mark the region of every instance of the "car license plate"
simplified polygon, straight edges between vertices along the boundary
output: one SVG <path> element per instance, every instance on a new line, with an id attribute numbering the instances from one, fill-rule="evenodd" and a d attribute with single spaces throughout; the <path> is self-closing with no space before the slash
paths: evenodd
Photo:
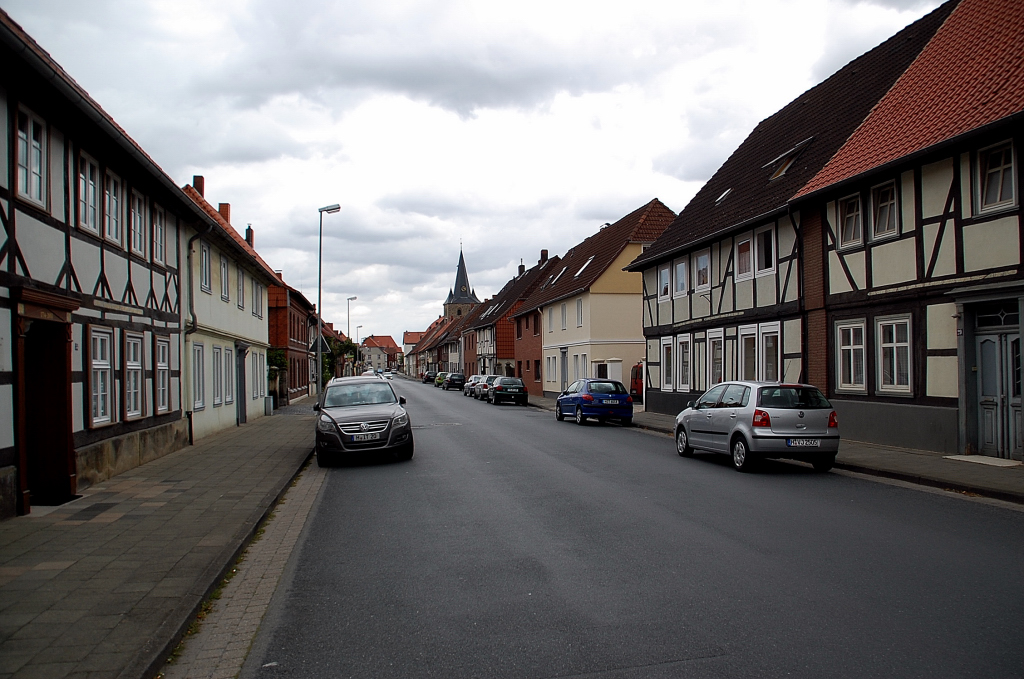
<path id="1" fill-rule="evenodd" d="M 604 400 L 603 399 L 602 404 L 609 405 L 617 405 L 619 401 L 615 400 Z"/>
<path id="2" fill-rule="evenodd" d="M 366 434 L 355 434 L 352 438 L 354 442 L 359 442 L 377 440 L 381 437 L 379 433 L 368 433 Z"/>
<path id="3" fill-rule="evenodd" d="M 794 447 L 819 447 L 821 442 L 817 439 L 787 439 L 787 446 Z"/>
<path id="4" fill-rule="evenodd" d="M 520 391 L 516 388 L 511 388 L 507 390 L 510 393 L 517 393 Z"/>

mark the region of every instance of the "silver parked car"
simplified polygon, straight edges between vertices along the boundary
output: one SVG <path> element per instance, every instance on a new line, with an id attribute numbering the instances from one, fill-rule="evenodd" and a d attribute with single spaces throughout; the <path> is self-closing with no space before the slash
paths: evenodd
<path id="1" fill-rule="evenodd" d="M 840 437 L 836 413 L 832 406 L 815 386 L 804 384 L 789 384 L 741 381 L 724 383 L 714 386 L 677 415 L 675 425 L 676 450 L 680 456 L 691 456 L 695 450 L 730 454 L 735 468 L 741 471 L 750 470 L 760 458 L 785 458 L 805 461 L 812 464 L 815 470 L 823 472 L 832 469 L 839 446 Z"/>

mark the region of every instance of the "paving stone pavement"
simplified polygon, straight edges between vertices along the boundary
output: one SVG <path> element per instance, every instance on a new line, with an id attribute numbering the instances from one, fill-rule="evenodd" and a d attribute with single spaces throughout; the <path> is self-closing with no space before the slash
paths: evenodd
<path id="1" fill-rule="evenodd" d="M 202 623 L 199 632 L 186 638 L 183 651 L 176 660 L 164 666 L 162 673 L 165 679 L 229 679 L 238 675 L 240 671 L 288 560 L 301 532 L 326 476 L 326 470 L 309 463 L 277 506 L 263 529 L 263 534 L 247 548 L 233 578 L 223 588 L 221 598 L 214 603 L 211 611 Z"/>
<path id="2" fill-rule="evenodd" d="M 313 416 L 308 409 L 306 416 L 266 417 L 207 437 L 188 447 L 89 488 L 82 498 L 55 508 L 37 508 L 32 514 L 0 523 L 0 679 L 122 677 L 134 679 L 154 674 L 201 604 L 243 548 L 258 525 L 311 454 L 313 443 Z"/>

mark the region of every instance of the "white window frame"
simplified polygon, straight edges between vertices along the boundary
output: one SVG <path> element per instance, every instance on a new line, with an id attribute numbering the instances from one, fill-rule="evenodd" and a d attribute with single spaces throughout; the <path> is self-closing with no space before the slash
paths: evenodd
<path id="1" fill-rule="evenodd" d="M 977 212 L 981 214 L 995 212 L 1016 206 L 1018 191 L 1016 167 L 1017 163 L 1015 147 L 1011 140 L 1005 140 L 981 149 L 977 152 L 976 173 L 976 198 Z M 987 173 L 985 168 L 987 156 L 993 151 L 1008 146 L 1010 150 L 1011 164 L 1007 170 L 1011 176 L 1011 189 L 1013 194 L 1009 200 L 1005 200 L 986 205 L 984 201 L 986 185 L 985 181 Z"/>
<path id="2" fill-rule="evenodd" d="M 580 354 L 573 354 L 573 380 L 579 380 L 581 376 L 580 373 Z"/>
<path id="3" fill-rule="evenodd" d="M 562 301 L 561 306 L 561 330 L 567 330 L 567 312 L 566 303 Z"/>
<path id="4" fill-rule="evenodd" d="M 108 171 L 104 176 L 103 211 L 103 237 L 108 241 L 123 247 L 123 215 L 124 185 L 121 179 L 113 173 Z"/>
<path id="5" fill-rule="evenodd" d="M 18 108 L 16 123 L 16 141 L 17 151 L 15 160 L 18 195 L 22 198 L 45 208 L 48 191 L 47 154 L 48 156 L 46 123 L 38 116 L 24 108 Z M 22 127 L 23 120 L 26 125 L 24 131 Z M 35 140 L 38 132 L 38 142 Z"/>
<path id="6" fill-rule="evenodd" d="M 781 328 L 781 323 L 777 322 L 762 324 L 758 326 L 758 343 L 757 347 L 758 375 L 759 379 L 763 381 L 782 381 L 784 377 L 784 367 L 782 363 Z M 775 379 L 771 379 L 766 372 L 767 364 L 765 346 L 765 338 L 774 335 L 776 339 L 775 362 L 777 373 Z"/>
<path id="7" fill-rule="evenodd" d="M 583 327 L 583 301 L 582 297 L 576 299 L 576 327 Z"/>
<path id="8" fill-rule="evenodd" d="M 689 268 L 687 259 L 676 260 L 673 265 L 673 298 L 686 297 L 689 293 L 689 281 L 688 272 Z"/>
<path id="9" fill-rule="evenodd" d="M 166 213 L 161 207 L 154 205 L 153 210 L 152 249 L 152 260 L 157 263 L 164 264 L 166 256 L 166 226 L 167 222 Z"/>
<path id="10" fill-rule="evenodd" d="M 90 389 L 91 393 L 90 426 L 100 426 L 114 422 L 114 333 L 112 329 L 90 326 L 89 332 L 90 336 Z"/>
<path id="11" fill-rule="evenodd" d="M 212 295 L 212 255 L 210 245 L 203 241 L 200 241 L 200 283 L 201 291 Z"/>
<path id="12" fill-rule="evenodd" d="M 856 193 L 843 197 L 837 201 L 836 210 L 836 231 L 837 249 L 844 249 L 857 247 L 863 244 L 864 232 L 864 224 L 862 199 L 860 194 Z M 856 201 L 857 213 L 857 237 L 854 239 L 846 240 L 844 237 L 846 220 L 847 214 L 845 210 L 847 205 L 851 201 Z"/>
<path id="13" fill-rule="evenodd" d="M 212 350 L 213 406 L 218 408 L 223 402 L 222 347 L 213 344 Z"/>
<path id="14" fill-rule="evenodd" d="M 676 371 L 675 390 L 679 392 L 689 392 L 691 379 L 692 367 L 692 340 L 690 334 L 680 334 L 675 337 L 675 344 L 676 348 L 675 353 Z"/>
<path id="15" fill-rule="evenodd" d="M 230 302 L 230 277 L 229 273 L 230 269 L 228 258 L 222 254 L 220 256 L 221 298 L 224 302 Z"/>
<path id="16" fill-rule="evenodd" d="M 758 333 L 758 325 L 747 325 L 738 328 L 737 341 L 737 363 L 736 363 L 738 379 L 743 380 L 755 381 L 760 379 L 760 357 Z M 754 365 L 753 374 L 747 376 L 744 358 L 744 348 L 743 344 L 744 338 L 753 338 L 754 346 Z"/>
<path id="17" fill-rule="evenodd" d="M 669 392 L 674 391 L 676 365 L 672 359 L 675 353 L 675 345 L 673 337 L 661 337 L 659 358 L 661 378 L 661 391 Z"/>
<path id="18" fill-rule="evenodd" d="M 883 393 L 905 395 L 912 395 L 913 391 L 914 364 L 913 357 L 913 334 L 912 319 L 909 313 L 880 317 L 874 318 L 875 338 L 876 388 L 877 393 Z M 900 346 L 905 346 L 907 350 L 907 385 L 886 385 L 883 380 L 884 372 L 884 356 L 886 348 L 894 348 L 894 372 L 898 362 L 897 353 Z M 896 341 L 895 328 L 894 329 L 894 343 L 883 342 L 883 326 L 888 325 L 895 326 L 906 322 L 907 328 L 907 338 L 905 342 Z"/>
<path id="19" fill-rule="evenodd" d="M 192 350 L 192 382 L 193 410 L 201 410 L 205 409 L 205 359 L 204 345 L 201 343 L 193 343 Z"/>
<path id="20" fill-rule="evenodd" d="M 713 274 L 710 248 L 706 248 L 694 253 L 694 260 L 695 264 L 693 273 L 694 277 L 694 283 L 693 288 L 694 292 L 702 292 L 709 291 L 712 286 L 712 276 Z M 700 284 L 700 273 L 702 269 L 700 262 L 701 257 L 707 257 L 707 264 L 706 283 Z"/>
<path id="21" fill-rule="evenodd" d="M 146 224 L 146 203 L 145 199 L 139 192 L 132 190 L 129 201 L 129 224 L 130 232 L 129 243 L 130 251 L 134 254 L 144 257 L 146 256 L 146 243 L 147 235 L 145 226 Z"/>
<path id="22" fill-rule="evenodd" d="M 735 280 L 738 282 L 753 279 L 755 270 L 755 260 L 753 232 L 749 232 L 737 238 L 735 244 L 735 252 L 734 256 L 735 260 Z M 745 272 L 741 271 L 741 264 L 742 260 L 741 247 L 745 242 L 747 245 L 747 254 L 748 270 Z"/>
<path id="23" fill-rule="evenodd" d="M 154 381 L 155 391 L 155 409 L 157 413 L 169 412 L 170 408 L 170 339 L 157 338 L 155 344 L 155 357 L 154 361 L 155 367 Z"/>
<path id="24" fill-rule="evenodd" d="M 144 386 L 144 335 L 132 333 L 124 333 L 123 363 L 124 417 L 125 421 L 142 418 L 144 412 L 143 400 Z"/>
<path id="25" fill-rule="evenodd" d="M 754 231 L 753 243 L 754 267 L 755 276 L 760 277 L 774 274 L 777 270 L 778 252 L 776 233 L 774 224 L 770 224 L 756 229 Z M 768 232 L 770 240 L 772 252 L 770 256 L 770 266 L 762 267 L 762 258 L 763 240 L 762 236 Z"/>
<path id="26" fill-rule="evenodd" d="M 707 387 L 710 388 L 727 380 L 727 358 L 725 354 L 725 346 L 724 329 L 720 329 L 708 330 L 706 336 L 706 345 Z M 722 353 L 721 376 L 720 380 L 714 382 L 714 346 L 716 342 L 720 343 Z"/>
<path id="27" fill-rule="evenodd" d="M 861 393 L 866 393 L 867 389 L 866 375 L 867 371 L 866 355 L 867 337 L 866 320 L 862 318 L 850 320 L 836 321 L 835 326 L 835 345 L 836 357 L 835 382 L 837 391 Z M 854 356 L 859 351 L 861 358 L 861 367 L 860 382 L 853 381 L 849 382 L 844 381 L 844 369 L 847 364 L 847 357 L 849 358 L 850 374 L 854 377 Z M 854 341 L 854 332 L 858 328 L 861 332 L 861 342 L 858 346 Z M 844 331 L 850 331 L 850 343 L 844 343 L 843 335 Z"/>
<path id="28" fill-rule="evenodd" d="M 244 270 L 241 264 L 237 264 L 236 269 L 237 283 L 236 287 L 237 293 L 237 303 L 238 309 L 244 310 L 245 306 L 245 298 L 244 294 L 245 286 L 244 284 L 245 278 Z"/>
<path id="29" fill-rule="evenodd" d="M 253 278 L 252 281 L 252 315 L 258 318 L 262 319 L 263 315 L 263 286 Z"/>
<path id="30" fill-rule="evenodd" d="M 548 333 L 553 332 L 554 326 L 554 319 L 553 312 L 554 314 L 554 309 L 553 305 L 548 307 Z"/>
<path id="31" fill-rule="evenodd" d="M 79 153 L 78 178 L 79 194 L 77 223 L 79 228 L 99 236 L 100 222 L 100 204 L 101 178 L 98 163 L 85 153 Z"/>
<path id="32" fill-rule="evenodd" d="M 658 285 L 657 294 L 659 302 L 669 300 L 671 296 L 672 285 L 671 282 L 671 264 L 666 264 L 658 267 Z"/>
<path id="33" fill-rule="evenodd" d="M 897 237 L 901 232 L 899 193 L 895 179 L 871 187 L 869 202 L 870 209 L 872 241 L 877 241 Z M 878 199 L 879 192 L 887 188 L 891 188 L 893 199 L 891 205 L 892 222 L 893 226 L 891 230 L 883 232 L 878 232 L 878 210 L 880 205 Z"/>
<path id="34" fill-rule="evenodd" d="M 267 376 L 266 365 L 266 353 L 259 353 L 259 397 L 266 397 Z"/>
<path id="35" fill-rule="evenodd" d="M 229 404 L 234 402 L 234 389 L 235 379 L 234 356 L 232 347 L 224 347 L 223 351 L 224 373 L 224 403 Z"/>

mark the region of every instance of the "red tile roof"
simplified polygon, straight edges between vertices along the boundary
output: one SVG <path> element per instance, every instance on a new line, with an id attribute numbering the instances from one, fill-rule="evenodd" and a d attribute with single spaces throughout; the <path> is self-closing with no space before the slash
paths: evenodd
<path id="1" fill-rule="evenodd" d="M 391 336 L 382 336 L 370 335 L 363 340 L 363 345 L 369 347 L 377 347 L 383 349 L 388 352 L 395 352 L 400 351 L 400 347 L 395 342 Z"/>
<path id="2" fill-rule="evenodd" d="M 901 77 L 833 158 L 795 196 L 806 195 L 1020 112 L 1024 110 L 1024 3 L 1019 0 L 963 0 Z"/>
<path id="3" fill-rule="evenodd" d="M 414 345 L 419 342 L 419 341 L 425 333 L 425 331 L 420 332 L 414 331 L 405 331 L 403 334 L 403 345 Z"/>

